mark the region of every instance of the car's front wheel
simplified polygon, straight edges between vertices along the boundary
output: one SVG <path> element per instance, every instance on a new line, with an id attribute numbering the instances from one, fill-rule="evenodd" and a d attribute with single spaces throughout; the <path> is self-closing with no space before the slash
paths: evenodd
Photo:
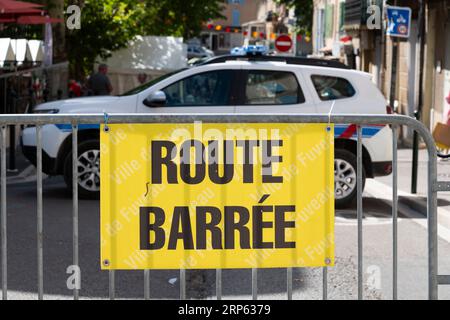
<path id="1" fill-rule="evenodd" d="M 78 146 L 78 162 L 77 167 L 78 187 L 78 191 L 81 198 L 98 199 L 100 195 L 100 145 L 98 140 L 88 140 L 81 142 Z M 64 179 L 69 189 L 72 189 L 72 152 L 70 152 L 66 158 L 64 166 Z"/>
<path id="2" fill-rule="evenodd" d="M 351 152 L 347 150 L 341 149 L 337 149 L 335 152 L 335 162 L 334 166 L 335 172 L 335 203 L 337 208 L 344 208 L 349 206 L 353 202 L 357 195 L 357 160 L 355 155 Z M 362 171 L 363 187 L 364 189 L 366 176 L 364 169 Z"/>

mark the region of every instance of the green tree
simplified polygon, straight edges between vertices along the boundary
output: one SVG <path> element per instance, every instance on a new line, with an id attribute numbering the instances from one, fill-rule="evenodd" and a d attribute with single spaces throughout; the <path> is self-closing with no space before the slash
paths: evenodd
<path id="1" fill-rule="evenodd" d="M 154 12 L 149 12 L 151 16 L 147 19 L 148 23 L 146 27 L 147 34 L 158 35 L 165 35 L 180 36 L 189 39 L 198 35 L 202 29 L 203 23 L 211 19 L 223 18 L 222 12 L 224 7 L 225 0 L 168 0 L 164 1 L 160 0 L 145 0 L 147 8 L 153 8 Z"/>
<path id="2" fill-rule="evenodd" d="M 66 47 L 65 42 L 65 23 L 52 24 L 53 31 L 54 53 L 54 60 L 57 62 L 61 61 L 65 61 L 67 57 L 65 47 Z M 41 3 L 45 5 L 48 12 L 51 17 L 60 19 L 64 19 L 64 0 L 41 0 Z"/>
<path id="3" fill-rule="evenodd" d="M 104 59 L 108 58 L 112 52 L 118 50 L 127 46 L 128 42 L 142 32 L 142 20 L 144 16 L 150 14 L 145 12 L 145 5 L 139 0 L 87 0 L 78 2 L 82 10 L 81 23 L 81 29 L 77 30 L 67 30 L 66 35 L 66 41 L 67 53 L 71 68 L 71 74 L 78 78 L 90 73 L 93 69 L 97 57 Z M 68 0 L 66 4 L 76 4 L 72 0 Z"/>
<path id="4" fill-rule="evenodd" d="M 313 0 L 274 0 L 279 4 L 284 4 L 290 8 L 295 8 L 296 24 L 297 32 L 309 36 L 311 36 L 312 31 L 313 19 L 314 5 Z"/>
<path id="5" fill-rule="evenodd" d="M 138 35 L 155 35 L 178 36 L 188 39 L 199 34 L 204 23 L 209 19 L 221 17 L 224 0 L 197 0 L 193 1 L 179 0 L 88 0 L 82 1 L 66 0 L 66 5 L 77 4 L 82 8 L 81 30 L 66 30 L 66 41 L 67 53 L 71 67 L 71 74 L 78 79 L 91 72 L 98 56 L 103 59 L 108 58 L 112 52 L 126 47 L 128 43 Z"/>

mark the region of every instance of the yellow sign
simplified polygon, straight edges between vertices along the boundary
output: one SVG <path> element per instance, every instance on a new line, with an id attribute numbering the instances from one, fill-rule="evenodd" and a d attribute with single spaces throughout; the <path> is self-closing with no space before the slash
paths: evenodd
<path id="1" fill-rule="evenodd" d="M 187 269 L 316 267 L 334 266 L 334 129 L 325 124 L 196 124 L 139 124 L 109 125 L 109 132 L 101 131 L 101 269 Z"/>

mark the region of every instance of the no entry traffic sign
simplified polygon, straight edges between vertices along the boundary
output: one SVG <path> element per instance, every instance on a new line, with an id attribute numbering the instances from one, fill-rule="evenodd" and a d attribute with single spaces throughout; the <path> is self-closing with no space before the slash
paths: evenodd
<path id="1" fill-rule="evenodd" d="M 275 44 L 276 49 L 281 52 L 287 52 L 290 50 L 291 50 L 293 43 L 292 38 L 287 35 L 281 35 L 276 39 Z"/>

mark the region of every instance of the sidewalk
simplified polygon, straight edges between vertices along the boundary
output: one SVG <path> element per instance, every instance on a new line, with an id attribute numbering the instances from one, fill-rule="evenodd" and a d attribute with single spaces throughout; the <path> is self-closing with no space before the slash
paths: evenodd
<path id="1" fill-rule="evenodd" d="M 416 211 L 427 216 L 427 201 L 428 179 L 428 155 L 426 150 L 420 150 L 419 155 L 418 177 L 417 194 L 411 194 L 412 149 L 402 149 L 398 151 L 398 187 L 399 203 L 403 204 Z M 450 229 L 450 192 L 438 192 L 438 219 L 440 224 Z M 438 181 L 443 182 L 450 181 L 450 161 L 444 161 L 438 160 Z M 392 188 L 392 176 L 377 178 L 376 181 Z"/>

